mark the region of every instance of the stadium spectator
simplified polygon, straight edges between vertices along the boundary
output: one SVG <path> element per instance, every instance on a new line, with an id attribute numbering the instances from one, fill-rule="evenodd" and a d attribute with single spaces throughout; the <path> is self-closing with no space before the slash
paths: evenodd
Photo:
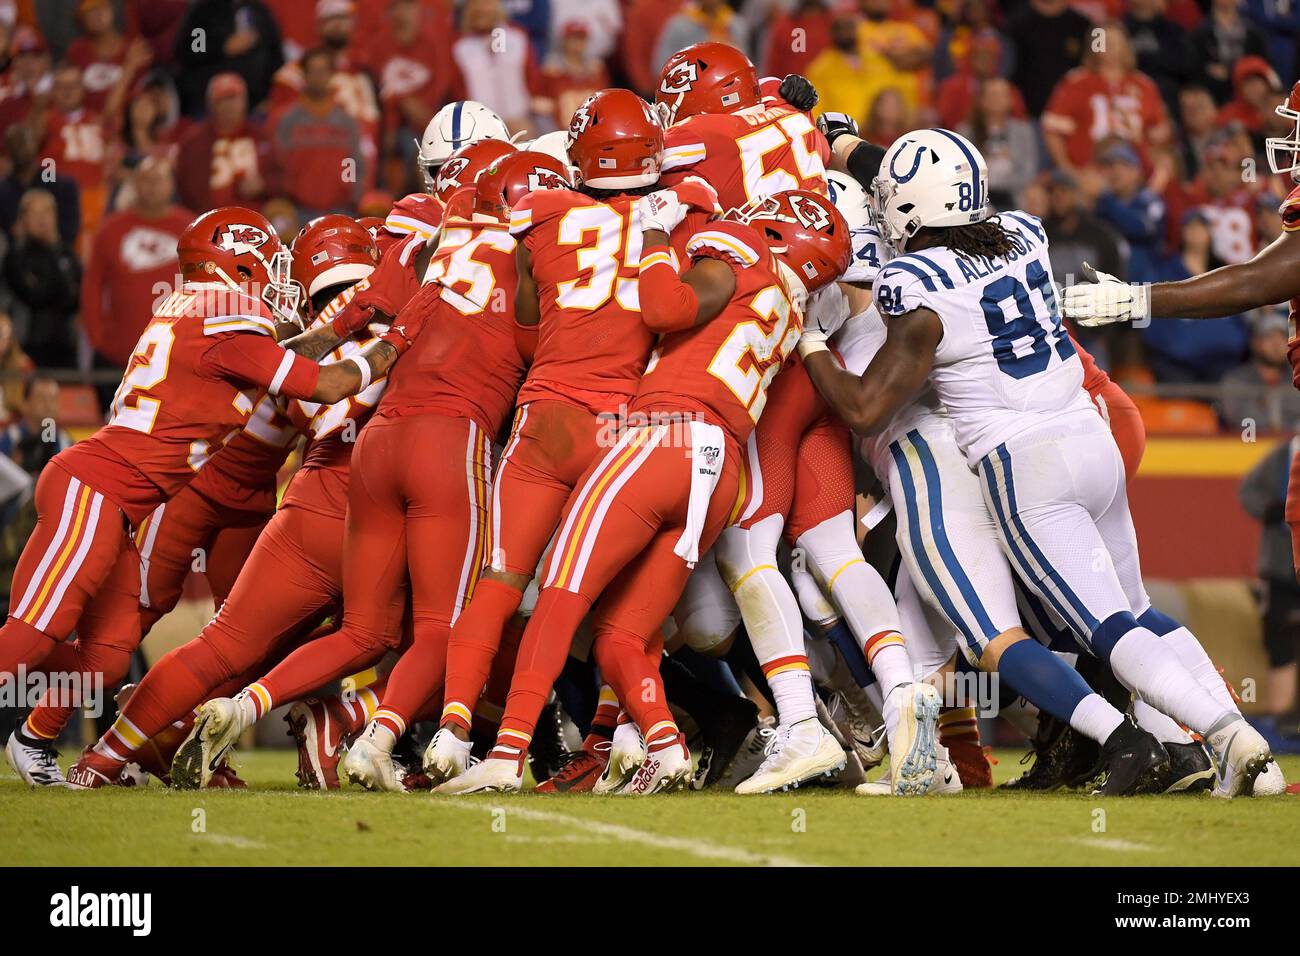
<path id="1" fill-rule="evenodd" d="M 0 395 L 3 401 L 3 408 L 6 418 L 11 418 L 21 413 L 23 406 L 24 382 L 35 370 L 35 364 L 28 355 L 23 351 L 16 338 L 13 320 L 7 311 L 0 310 Z"/>
<path id="2" fill-rule="evenodd" d="M 1194 78 L 1208 89 L 1218 104 L 1225 104 L 1233 94 L 1232 73 L 1233 65 L 1249 54 L 1267 58 L 1267 45 L 1262 33 L 1241 15 L 1242 0 L 1211 0 L 1209 14 L 1201 24 L 1188 37 L 1189 56 Z"/>
<path id="3" fill-rule="evenodd" d="M 551 53 L 542 69 L 539 84 L 539 95 L 534 101 L 534 112 L 546 117 L 551 128 L 566 128 L 571 115 L 591 94 L 610 85 L 610 79 L 603 63 L 589 53 L 589 28 L 580 20 L 565 25 Z"/>
<path id="4" fill-rule="evenodd" d="M 807 77 L 819 91 L 818 110 L 846 113 L 862 123 L 873 100 L 866 97 L 871 85 L 868 66 L 860 50 L 857 18 L 851 11 L 836 9 L 831 24 L 831 45 L 824 50 L 808 65 Z"/>
<path id="5" fill-rule="evenodd" d="M 937 87 L 935 98 L 940 126 L 954 130 L 971 120 L 982 84 L 1001 75 L 1002 44 L 995 32 L 986 31 L 971 37 L 958 61 L 958 69 L 942 80 Z M 1023 97 L 1016 88 L 1007 83 L 1003 87 L 1010 100 L 1010 115 L 1021 119 L 1027 114 Z"/>
<path id="6" fill-rule="evenodd" d="M 186 134 L 179 144 L 177 164 L 178 195 L 183 206 L 196 211 L 205 211 L 225 205 L 256 202 L 264 195 L 267 170 L 267 148 L 260 131 L 248 118 L 247 90 L 243 80 L 237 73 L 222 73 L 213 77 L 208 90 L 209 115 Z"/>
<path id="7" fill-rule="evenodd" d="M 44 189 L 53 196 L 57 207 L 58 231 L 61 239 L 70 244 L 76 242 L 81 226 L 80 197 L 78 184 L 71 176 L 61 177 L 55 175 L 41 161 L 39 151 L 40 138 L 34 128 L 26 123 L 17 123 L 8 129 L 5 139 L 8 156 L 12 165 L 11 173 L 0 182 L 0 228 L 12 235 L 21 199 L 33 187 Z"/>
<path id="8" fill-rule="evenodd" d="M 1289 334 L 1288 308 L 1280 305 L 1254 310 L 1245 317 L 1249 333 L 1249 360 L 1224 374 L 1219 405 L 1220 416 L 1226 428 L 1237 431 L 1250 423 L 1258 432 L 1296 429 L 1300 424 L 1300 392 L 1291 386 L 1287 349 Z M 1288 578 L 1295 584 L 1294 574 L 1287 574 Z"/>
<path id="9" fill-rule="evenodd" d="M 826 0 L 796 0 L 791 10 L 777 12 L 768 31 L 761 69 L 764 74 L 782 77 L 791 73 L 805 74 L 810 64 L 831 42 L 832 13 Z"/>
<path id="10" fill-rule="evenodd" d="M 1198 206 L 1211 224 L 1215 257 L 1224 262 L 1242 262 L 1252 257 L 1257 247 L 1254 231 L 1259 188 L 1243 176 L 1245 165 L 1254 161 L 1245 136 L 1228 128 L 1219 132 L 1207 148 L 1199 175 L 1180 198 L 1179 207 Z"/>
<path id="11" fill-rule="evenodd" d="M 1243 509 L 1262 526 L 1257 561 L 1263 636 L 1269 667 L 1260 702 L 1263 712 L 1250 716 L 1251 722 L 1268 741 L 1275 754 L 1300 753 L 1300 741 L 1281 732 L 1281 726 L 1287 717 L 1292 728 L 1297 724 L 1294 718 L 1297 707 L 1297 653 L 1300 649 L 1300 589 L 1297 585 L 1293 562 L 1291 533 L 1285 519 L 1285 513 L 1291 461 L 1300 448 L 1300 440 L 1292 435 L 1289 440 L 1281 441 L 1247 473 L 1239 487 L 1239 500 Z"/>
<path id="12" fill-rule="evenodd" d="M 1156 84 L 1168 110 L 1177 109 L 1178 92 L 1189 71 L 1186 36 L 1184 29 L 1166 16 L 1164 0 L 1130 0 L 1123 22 L 1136 58 L 1136 67 Z"/>
<path id="13" fill-rule="evenodd" d="M 1232 73 L 1234 94 L 1232 99 L 1217 112 L 1216 125 L 1225 126 L 1231 123 L 1239 124 L 1250 134 L 1257 152 L 1263 152 L 1264 134 L 1271 121 L 1277 104 L 1282 98 L 1282 84 L 1277 74 L 1265 58 L 1253 55 L 1244 57 L 1234 64 Z"/>
<path id="14" fill-rule="evenodd" d="M 574 22 L 581 22 L 588 27 L 590 56 L 603 63 L 616 52 L 623 30 L 623 11 L 619 0 L 551 0 L 551 33 L 554 38 L 560 36 L 565 25 Z"/>
<path id="15" fill-rule="evenodd" d="M 364 190 L 367 179 L 366 160 L 361 133 L 356 122 L 336 100 L 333 87 L 333 53 L 321 46 L 305 52 L 301 60 L 303 86 L 297 101 L 274 120 L 271 136 L 271 150 L 275 171 L 276 189 L 296 205 L 303 221 L 331 212 L 345 212 L 356 204 Z"/>
<path id="16" fill-rule="evenodd" d="M 68 48 L 65 59 L 81 69 L 84 81 L 86 105 L 92 109 L 108 113 L 110 94 L 121 84 L 128 84 L 135 78 L 130 74 L 146 66 L 153 57 L 149 45 L 139 38 L 129 41 L 117 26 L 111 0 L 80 0 L 77 7 L 77 15 L 83 34 L 75 39 Z"/>
<path id="17" fill-rule="evenodd" d="M 863 92 L 867 102 L 873 104 L 879 91 L 890 88 L 897 89 L 905 102 L 909 118 L 914 115 L 930 96 L 930 63 L 933 47 L 931 40 L 913 18 L 896 15 L 894 0 L 859 0 L 859 8 L 863 16 L 859 29 L 860 53 L 871 78 L 871 85 Z"/>
<path id="18" fill-rule="evenodd" d="M 19 418 L 0 431 L 0 453 L 9 458 L 33 476 L 38 475 L 53 456 L 71 445 L 72 440 L 68 433 L 57 425 L 60 390 L 59 383 L 50 377 L 36 376 L 22 383 L 23 393 L 22 410 Z"/>
<path id="19" fill-rule="evenodd" d="M 43 188 L 34 187 L 22 195 L 12 233 L 13 245 L 4 261 L 3 276 L 14 296 L 13 317 L 24 349 L 38 365 L 49 367 L 66 366 L 75 352 L 74 322 L 82 270 L 71 245 L 60 238 L 55 197 Z"/>
<path id="20" fill-rule="evenodd" d="M 1067 72 L 1079 64 L 1090 43 L 1092 26 L 1087 18 L 1070 8 L 1068 0 L 1030 0 L 1029 5 L 1007 21 L 1006 32 L 1015 52 L 1015 66 L 1010 78 L 1015 86 L 1024 94 L 1030 115 L 1036 117 L 1041 114 L 1055 86 Z"/>
<path id="21" fill-rule="evenodd" d="M 1185 86 L 1179 92 L 1179 128 L 1178 153 L 1184 175 L 1189 178 L 1197 175 L 1203 161 L 1204 153 L 1217 130 L 1216 118 L 1217 107 L 1209 91 L 1204 86 Z"/>
<path id="22" fill-rule="evenodd" d="M 1011 42 L 1000 31 L 1001 16 L 989 0 L 966 0 L 944 11 L 944 19 L 939 29 L 933 61 L 935 79 L 940 81 L 960 70 L 969 57 L 972 44 L 979 38 L 991 38 L 997 41 L 999 49 L 998 75 L 1008 75 L 1013 65 L 1013 54 Z"/>
<path id="23" fill-rule="evenodd" d="M 109 196 L 109 209 L 120 209 L 125 200 L 119 193 L 130 173 L 145 157 L 158 153 L 175 154 L 177 126 L 175 118 L 164 111 L 167 98 L 155 95 L 148 85 L 154 81 L 144 77 L 136 85 L 138 91 L 127 100 L 118 136 L 109 142 L 106 164 L 110 189 L 120 191 Z"/>
<path id="24" fill-rule="evenodd" d="M 1016 198 L 1039 172 L 1039 151 L 1036 133 L 1032 123 L 1016 115 L 1017 103 L 1023 111 L 1023 103 L 1006 79 L 993 75 L 980 84 L 970 119 L 957 128 L 981 150 L 989 169 L 990 200 L 996 209 L 1013 208 L 1016 204 Z"/>
<path id="25" fill-rule="evenodd" d="M 625 11 L 625 26 L 620 47 L 623 68 L 633 89 L 652 99 L 663 61 L 655 61 L 659 38 L 666 24 L 681 8 L 683 0 L 630 0 Z"/>
<path id="26" fill-rule="evenodd" d="M 652 70 L 656 76 L 660 68 L 673 54 L 690 45 L 706 41 L 726 42 L 742 50 L 746 50 L 746 38 L 742 21 L 723 0 L 689 0 L 664 25 L 655 47 Z"/>
<path id="27" fill-rule="evenodd" d="M 1100 157 L 1107 187 L 1097 199 L 1095 210 L 1099 219 L 1111 226 L 1125 242 L 1128 280 L 1132 282 L 1153 282 L 1162 257 L 1166 209 L 1163 197 L 1147 185 L 1140 156 L 1130 144 L 1117 141 Z"/>
<path id="28" fill-rule="evenodd" d="M 33 110 L 47 101 L 52 83 L 51 62 L 47 45 L 41 34 L 30 26 L 20 24 L 14 31 L 9 47 L 10 57 L 8 67 L 0 77 L 0 127 L 7 128 L 26 120 Z"/>
<path id="29" fill-rule="evenodd" d="M 1274 0 L 1245 0 L 1243 10 L 1244 16 L 1261 31 L 1267 43 L 1268 59 L 1281 76 L 1288 79 L 1297 75 L 1300 70 L 1300 7 L 1290 2 Z"/>
<path id="30" fill-rule="evenodd" d="M 530 48 L 535 58 L 540 62 L 546 58 L 550 51 L 552 19 L 551 0 L 503 0 L 503 7 L 511 23 L 523 31 L 528 36 Z"/>
<path id="31" fill-rule="evenodd" d="M 209 83 L 218 73 L 231 72 L 239 74 L 245 82 L 250 102 L 255 104 L 263 101 L 270 91 L 273 77 L 284 61 L 277 23 L 262 0 L 194 0 L 176 35 L 175 59 L 179 67 L 178 86 L 185 115 L 198 116 L 202 114 Z"/>
<path id="32" fill-rule="evenodd" d="M 512 132 L 528 131 L 531 127 L 530 113 L 532 96 L 539 83 L 539 70 L 527 36 L 524 31 L 508 22 L 500 0 L 466 0 L 461 16 L 461 35 L 452 46 L 452 58 L 463 79 L 467 97 L 485 104 L 499 114 Z"/>
<path id="33" fill-rule="evenodd" d="M 1057 167 L 1076 174 L 1094 163 L 1097 147 L 1106 140 L 1117 138 L 1134 143 L 1148 162 L 1153 158 L 1148 147 L 1161 147 L 1170 141 L 1171 130 L 1163 102 L 1154 83 L 1135 68 L 1135 60 L 1122 24 L 1112 21 L 1105 26 L 1104 40 L 1099 49 L 1090 48 L 1085 55 L 1083 65 L 1073 70 L 1058 82 L 1042 115 L 1043 137 L 1049 156 Z"/>
<path id="34" fill-rule="evenodd" d="M 71 177 L 79 186 L 82 226 L 92 234 L 102 216 L 107 201 L 105 127 L 102 115 L 84 105 L 85 93 L 80 67 L 65 62 L 55 70 L 50 99 L 50 108 L 46 110 L 41 150 L 43 158 L 51 160 L 54 177 Z"/>
<path id="35" fill-rule="evenodd" d="M 1164 319 L 1148 323 L 1141 331 L 1149 364 L 1158 382 L 1181 383 L 1217 383 L 1228 370 L 1236 366 L 1246 355 L 1249 335 L 1244 317 L 1235 315 L 1215 320 Z M 1177 281 L 1207 272 L 1223 264 L 1214 251 L 1209 217 L 1202 210 L 1194 209 L 1184 215 L 1181 230 L 1181 247 L 1178 252 L 1166 257 L 1157 270 L 1156 281 Z"/>
<path id="36" fill-rule="evenodd" d="M 1078 182 L 1068 172 L 1056 171 L 1050 178 L 1047 190 L 1047 214 L 1045 224 L 1049 240 L 1049 252 L 1053 272 L 1059 282 L 1066 284 L 1082 274 L 1082 263 L 1087 262 L 1099 270 L 1124 278 L 1126 273 L 1116 237 L 1113 232 L 1086 208 Z"/>
<path id="37" fill-rule="evenodd" d="M 898 88 L 888 87 L 878 91 L 868 111 L 866 119 L 862 127 L 862 136 L 868 141 L 887 148 L 900 136 L 914 127 L 910 110 L 903 94 Z"/>
<path id="38" fill-rule="evenodd" d="M 124 368 L 156 304 L 176 287 L 176 250 L 178 238 L 194 216 L 191 212 L 173 204 L 174 181 L 170 165 L 164 158 L 145 158 L 132 175 L 133 202 L 129 208 L 105 217 L 86 262 L 81 294 L 81 325 L 96 355 L 111 367 Z"/>

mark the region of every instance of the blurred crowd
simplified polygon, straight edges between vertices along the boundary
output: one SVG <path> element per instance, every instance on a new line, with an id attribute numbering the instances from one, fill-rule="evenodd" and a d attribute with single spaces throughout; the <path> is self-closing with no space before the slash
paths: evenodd
<path id="1" fill-rule="evenodd" d="M 1300 4 L 1282 0 L 779 0 L 329 0 L 0 0 L 0 368 L 9 415 L 19 421 L 34 368 L 76 369 L 105 403 L 158 294 L 173 281 L 175 237 L 195 213 L 228 203 L 257 206 L 287 238 L 311 217 L 330 211 L 383 216 L 394 199 L 418 188 L 415 143 L 435 110 L 452 99 L 475 98 L 498 112 L 513 130 L 542 133 L 559 127 L 590 91 L 619 84 L 651 96 L 660 65 L 672 52 L 703 39 L 725 40 L 745 50 L 765 75 L 806 74 L 821 92 L 819 108 L 853 114 L 866 137 L 884 146 L 917 126 L 940 125 L 964 132 L 988 157 L 995 205 L 1024 207 L 1046 221 L 1059 282 L 1080 275 L 1083 261 L 1133 282 L 1177 279 L 1249 257 L 1279 234 L 1278 206 L 1292 185 L 1269 174 L 1262 143 L 1282 122 L 1273 114 L 1300 65 Z M 1280 429 L 1300 422 L 1300 393 L 1287 386 L 1285 307 L 1213 321 L 1161 321 L 1143 329 L 1112 327 L 1085 339 L 1103 364 L 1139 395 L 1153 382 L 1164 387 L 1147 409 L 1152 430 Z"/>

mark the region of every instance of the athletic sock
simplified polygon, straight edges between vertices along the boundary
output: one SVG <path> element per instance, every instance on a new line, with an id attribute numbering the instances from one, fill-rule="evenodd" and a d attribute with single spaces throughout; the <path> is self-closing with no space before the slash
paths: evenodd
<path id="1" fill-rule="evenodd" d="M 904 684 L 912 683 L 914 679 L 910 658 L 908 657 L 903 637 L 899 631 L 891 629 L 876 633 L 865 641 L 863 651 L 864 659 L 876 677 L 886 698 L 894 688 Z"/>
<path id="2" fill-rule="evenodd" d="M 1118 678 L 1154 707 L 1203 735 L 1220 723 L 1225 715 L 1239 716 L 1235 707 L 1226 707 L 1211 694 L 1183 664 L 1170 644 L 1146 628 L 1138 626 L 1130 629 L 1114 643 L 1108 658 Z"/>
<path id="3" fill-rule="evenodd" d="M 938 737 L 940 745 L 947 747 L 963 744 L 980 745 L 980 733 L 975 707 L 961 707 L 941 711 L 938 721 Z"/>
<path id="4" fill-rule="evenodd" d="M 610 684 L 602 684 L 599 691 L 597 708 L 584 742 L 584 747 L 591 747 L 600 742 L 611 740 L 618 721 L 620 709 L 617 696 Z"/>
<path id="5" fill-rule="evenodd" d="M 1120 713 L 1092 690 L 1077 672 L 1049 650 L 1033 639 L 1023 639 L 1010 644 L 1002 653 L 999 661 L 998 674 L 1018 693 L 1040 709 L 1068 723 L 1087 736 L 1102 743 L 1123 719 Z"/>
<path id="6" fill-rule="evenodd" d="M 836 647 L 859 687 L 865 688 L 876 681 L 876 676 L 867 664 L 861 648 L 846 622 L 841 619 L 828 628 L 825 633 L 828 640 Z"/>
<path id="7" fill-rule="evenodd" d="M 1192 736 L 1180 725 L 1167 715 L 1162 713 L 1139 698 L 1134 703 L 1134 716 L 1139 727 L 1156 737 L 1163 744 L 1186 744 L 1194 742 Z"/>

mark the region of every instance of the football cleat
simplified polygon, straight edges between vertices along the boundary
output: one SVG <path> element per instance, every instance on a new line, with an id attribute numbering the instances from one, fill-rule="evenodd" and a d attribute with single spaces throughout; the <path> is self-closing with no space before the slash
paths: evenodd
<path id="1" fill-rule="evenodd" d="M 1260 775 L 1255 779 L 1252 794 L 1257 797 L 1281 795 L 1287 793 L 1287 786 L 1284 774 L 1279 765 L 1275 761 L 1270 763 Z"/>
<path id="2" fill-rule="evenodd" d="M 43 741 L 27 737 L 16 729 L 10 736 L 5 748 L 6 759 L 10 766 L 27 785 L 34 787 L 66 787 L 70 784 L 57 763 L 58 752 L 51 741 Z"/>
<path id="3" fill-rule="evenodd" d="M 1111 735 L 1102 747 L 1104 780 L 1093 793 L 1100 796 L 1125 796 L 1158 793 L 1169 770 L 1169 756 L 1159 741 L 1152 735 L 1136 726 L 1128 717 Z"/>
<path id="4" fill-rule="evenodd" d="M 637 795 L 642 796 L 678 790 L 689 787 L 692 774 L 691 757 L 683 735 L 679 733 L 675 736 L 656 741 L 648 746 L 644 760 L 623 788 L 617 791 L 620 795 Z"/>
<path id="5" fill-rule="evenodd" d="M 746 698 L 725 697 L 706 713 L 692 714 L 700 728 L 702 739 L 701 755 L 692 785 L 696 790 L 714 785 L 722 778 L 741 750 L 758 721 L 757 707 Z"/>
<path id="6" fill-rule="evenodd" d="M 505 793 L 518 792 L 522 789 L 525 753 L 510 753 L 494 748 L 484 760 L 469 768 L 462 773 L 434 788 L 434 794 L 463 795 L 484 792 L 496 792 Z"/>
<path id="7" fill-rule="evenodd" d="M 963 792 L 964 786 L 955 764 L 951 761 L 950 756 L 943 747 L 939 747 L 936 759 L 936 767 L 933 783 L 926 795 L 950 795 Z M 887 777 L 877 781 L 869 781 L 855 788 L 855 793 L 862 796 L 894 796 L 893 786 Z"/>
<path id="8" fill-rule="evenodd" d="M 638 727 L 632 722 L 624 722 L 617 726 L 613 735 L 608 761 L 599 779 L 593 787 L 592 792 L 598 794 L 607 794 L 620 791 L 643 764 L 646 756 L 646 749 Z"/>
<path id="9" fill-rule="evenodd" d="M 734 788 L 737 794 L 746 795 L 788 790 L 821 776 L 829 776 L 845 768 L 846 762 L 844 749 L 814 716 L 788 726 L 778 727 L 775 737 L 771 739 L 765 759 L 754 774 Z"/>
<path id="10" fill-rule="evenodd" d="M 763 762 L 776 737 L 776 722 L 774 717 L 760 718 L 758 725 L 747 736 L 746 740 L 731 766 L 717 784 L 720 789 L 733 790 L 742 782 L 752 776 Z"/>
<path id="11" fill-rule="evenodd" d="M 247 784 L 236 772 L 228 760 L 227 760 L 215 769 L 206 786 L 209 789 L 247 789 Z"/>
<path id="12" fill-rule="evenodd" d="M 992 768 L 988 757 L 982 745 L 976 740 L 963 740 L 959 739 L 948 744 L 949 760 L 958 771 L 963 789 L 984 789 L 992 787 Z"/>
<path id="13" fill-rule="evenodd" d="M 91 748 L 87 748 L 68 772 L 66 785 L 73 789 L 82 790 L 95 789 L 120 782 L 119 778 L 123 769 L 117 761 L 99 754 Z"/>
<path id="14" fill-rule="evenodd" d="M 180 790 L 192 790 L 206 787 L 215 771 L 220 767 L 243 731 L 239 705 L 233 698 L 214 698 L 200 706 L 194 725 L 189 735 L 177 751 L 173 760 L 170 774 L 173 787 Z"/>
<path id="15" fill-rule="evenodd" d="M 1159 792 L 1167 793 L 1207 791 L 1212 786 L 1215 775 L 1213 763 L 1201 743 L 1191 742 L 1187 743 L 1164 743 L 1164 747 L 1169 756 L 1169 767 L 1161 781 L 1162 786 Z"/>
<path id="16" fill-rule="evenodd" d="M 1211 795 L 1224 799 L 1252 794 L 1255 780 L 1273 760 L 1267 741 L 1243 718 L 1239 717 L 1229 725 L 1206 738 L 1216 757 L 1219 775 Z"/>
<path id="17" fill-rule="evenodd" d="M 471 742 L 458 739 L 449 728 L 440 728 L 436 733 L 426 749 L 423 759 L 423 769 L 434 788 L 466 772 L 470 761 Z"/>
<path id="18" fill-rule="evenodd" d="M 1033 790 L 1049 791 L 1086 785 L 1103 771 L 1103 758 L 1100 745 L 1072 728 L 1067 723 L 1047 714 L 1040 714 L 1037 731 L 1032 742 L 1033 749 L 1021 759 L 1022 764 L 1034 759 L 1033 767 L 1019 777 L 1000 785 L 1000 789 Z"/>
<path id="19" fill-rule="evenodd" d="M 369 727 L 349 748 L 339 767 L 350 782 L 372 791 L 405 792 L 405 788 L 399 775 L 390 751 L 377 744 L 374 739 L 378 725 L 372 721 Z"/>
<path id="20" fill-rule="evenodd" d="M 937 689 L 930 684 L 915 683 L 894 689 L 892 693 L 900 695 L 895 725 L 889 739 L 891 787 L 896 795 L 924 795 L 932 785 L 937 764 L 937 722 L 942 701 Z"/>
<path id="21" fill-rule="evenodd" d="M 298 758 L 298 766 L 295 772 L 300 788 L 337 790 L 340 785 L 338 770 L 344 738 L 352 729 L 352 718 L 336 696 L 324 699 L 311 698 L 294 703 L 285 718 L 289 734 L 295 741 Z"/>
<path id="22" fill-rule="evenodd" d="M 608 763 L 612 742 L 607 740 L 597 740 L 591 743 L 585 742 L 582 749 L 569 755 L 557 772 L 537 786 L 534 792 L 541 793 L 575 793 L 592 791 Z"/>

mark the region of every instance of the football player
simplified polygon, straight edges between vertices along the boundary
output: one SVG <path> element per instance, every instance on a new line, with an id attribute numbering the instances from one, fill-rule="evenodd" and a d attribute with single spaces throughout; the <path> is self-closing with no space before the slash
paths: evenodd
<path id="1" fill-rule="evenodd" d="M 259 539 L 223 607 L 196 639 L 164 656 L 144 677 L 109 731 L 83 755 L 67 779 L 78 787 L 92 788 L 114 781 L 130 753 L 223 687 L 275 653 L 278 646 L 336 602 L 340 590 L 342 526 L 346 497 L 346 465 L 357 418 L 369 412 L 393 363 L 409 346 L 417 326 L 372 330 L 362 342 L 349 337 L 318 367 L 323 342 L 331 346 L 350 331 L 334 329 L 331 323 L 355 287 L 357 271 L 334 275 L 314 294 L 315 326 L 287 343 L 308 353 L 311 360 L 286 352 L 320 371 L 313 373 L 332 387 L 287 391 L 272 374 L 270 392 L 287 397 L 286 414 L 296 426 L 317 436 L 279 509 Z M 367 231 L 352 223 L 350 238 L 332 244 L 336 258 L 353 260 L 349 264 L 373 269 L 374 245 Z M 196 222 L 202 239 L 181 246 L 183 274 L 207 271 L 205 263 L 215 261 L 206 215 Z M 218 764 L 202 768 L 187 766 L 172 778 L 178 786 L 206 784 Z M 346 229 L 332 216 L 307 225 L 294 244 L 307 249 L 317 229 Z M 245 295 L 240 301 L 251 317 L 206 319 L 207 326 L 223 331 L 222 324 L 249 323 L 256 317 Z M 239 260 L 227 265 L 215 259 L 218 272 L 249 267 Z M 276 244 L 276 254 L 284 256 L 286 280 L 290 256 Z M 205 409 L 221 407 L 211 395 Z M 278 582 L 272 594 L 267 592 L 266 581 Z M 187 284 L 181 294 L 197 295 Z M 285 363 L 286 376 L 297 366 Z M 229 211 L 220 220 L 229 227 Z"/>
<path id="2" fill-rule="evenodd" d="M 663 646 L 661 624 L 673 609 L 694 564 L 729 520 L 737 492 L 741 448 L 764 410 L 767 389 L 797 339 L 800 317 L 796 303 L 843 272 L 851 255 L 847 226 L 826 199 L 807 191 L 781 194 L 726 221 L 689 222 L 674 239 L 691 266 L 680 275 L 669 237 L 688 211 L 673 190 L 642 197 L 638 208 L 642 239 L 640 273 L 644 322 L 662 335 L 616 443 L 589 467 L 568 502 L 520 654 L 535 653 L 534 670 L 555 679 L 576 629 L 595 601 L 593 651 L 602 673 L 645 736 L 647 757 L 619 792 L 640 795 L 678 788 L 690 781 L 691 759 L 663 694 L 658 672 Z M 523 764 L 514 728 L 531 724 L 545 699 L 520 685 L 516 676 L 496 746 L 482 763 L 438 788 L 449 793 L 521 789 Z"/>
<path id="3" fill-rule="evenodd" d="M 1137 553 L 1118 448 L 1084 390 L 1081 361 L 1061 326 L 1047 257 L 1046 236 L 1035 218 L 1015 210 L 990 219 L 986 165 L 973 144 L 948 130 L 911 132 L 888 149 L 874 187 L 877 221 L 898 256 L 882 270 L 874 285 L 875 301 L 887 324 L 885 341 L 860 378 L 839 367 L 816 331 L 801 346 L 810 375 L 828 400 L 860 434 L 878 431 L 928 383 L 953 420 L 954 438 L 970 468 L 981 473 L 981 490 L 1001 544 L 1022 580 L 1061 617 L 1090 652 L 1107 659 L 1118 678 L 1152 705 L 1202 734 L 1219 758 L 1218 796 L 1230 797 L 1247 791 L 1272 759 L 1266 743 L 1242 717 L 1199 644 L 1189 632 L 1143 604 Z M 1022 694 L 1037 686 L 1047 691 L 1039 705 L 1103 743 L 1112 777 L 1131 780 L 1133 791 L 1153 789 L 1168 766 L 1168 757 L 1152 736 L 1138 730 L 1018 627 L 1006 630 L 976 617 L 972 653 L 985 669 L 998 669 Z M 914 481 L 928 481 L 921 446 L 909 439 L 903 451 Z M 1012 348 L 1028 336 L 1030 348 Z M 959 586 L 963 578 L 945 561 Z"/>

